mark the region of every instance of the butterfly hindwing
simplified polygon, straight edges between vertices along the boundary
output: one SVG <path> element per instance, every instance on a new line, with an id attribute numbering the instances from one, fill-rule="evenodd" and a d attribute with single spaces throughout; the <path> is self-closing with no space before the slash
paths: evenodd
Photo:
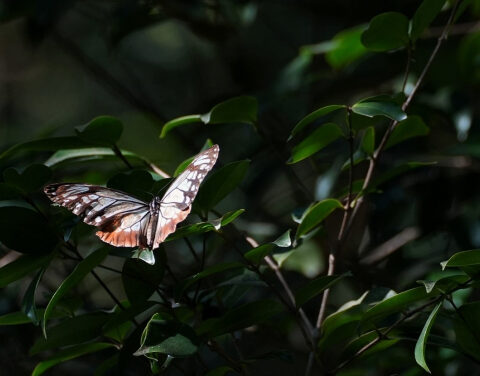
<path id="1" fill-rule="evenodd" d="M 69 183 L 48 185 L 44 188 L 44 192 L 53 202 L 66 208 L 82 218 L 85 223 L 99 228 L 96 234 L 102 241 L 120 247 L 136 247 L 154 249 L 170 234 L 174 232 L 178 223 L 184 220 L 190 212 L 192 203 L 204 178 L 214 165 L 217 159 L 219 151 L 218 144 L 198 154 L 181 174 L 172 183 L 162 198 L 156 197 L 149 204 L 119 191 L 94 185 Z"/>

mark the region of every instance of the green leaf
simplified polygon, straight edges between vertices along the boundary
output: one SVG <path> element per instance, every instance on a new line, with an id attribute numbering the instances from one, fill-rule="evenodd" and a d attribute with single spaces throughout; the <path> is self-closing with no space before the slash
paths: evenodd
<path id="1" fill-rule="evenodd" d="M 436 17 L 441 10 L 444 4 L 445 4 L 445 0 L 423 0 L 423 1 L 416 11 L 413 17 L 411 26 L 410 35 L 413 41 L 415 41 L 420 37 L 423 32 L 431 23 Z"/>
<path id="2" fill-rule="evenodd" d="M 311 281 L 297 290 L 295 294 L 295 298 L 296 306 L 300 307 L 339 281 L 347 275 L 341 275 L 339 276 L 333 275 L 329 276 L 323 276 Z"/>
<path id="3" fill-rule="evenodd" d="M 285 248 L 291 246 L 290 230 L 288 230 L 273 242 L 264 244 L 254 248 L 244 254 L 245 259 L 253 263 L 258 264 L 277 247 Z"/>
<path id="4" fill-rule="evenodd" d="M 155 255 L 153 251 L 148 249 L 141 248 L 137 248 L 134 252 L 131 257 L 133 259 L 137 259 L 142 261 L 150 265 L 155 265 L 156 260 L 155 259 Z"/>
<path id="5" fill-rule="evenodd" d="M 367 155 L 372 156 L 374 152 L 375 148 L 375 128 L 373 127 L 368 127 L 365 131 L 362 141 L 361 148 Z"/>
<path id="6" fill-rule="evenodd" d="M 174 240 L 192 235 L 197 235 L 208 232 L 213 231 L 218 231 L 222 227 L 227 225 L 233 221 L 246 210 L 242 209 L 238 209 L 238 210 L 225 213 L 222 217 L 214 219 L 204 222 L 200 222 L 195 224 L 179 227 L 173 234 L 169 235 L 165 241 L 166 242 Z"/>
<path id="7" fill-rule="evenodd" d="M 302 131 L 306 126 L 312 123 L 318 119 L 323 117 L 333 112 L 341 109 L 345 109 L 347 107 L 344 105 L 330 105 L 318 109 L 304 117 L 304 118 L 297 123 L 292 131 L 289 139 L 290 139 Z"/>
<path id="8" fill-rule="evenodd" d="M 408 162 L 392 168 L 391 168 L 385 173 L 378 178 L 374 179 L 374 181 L 369 185 L 369 189 L 371 190 L 404 173 L 411 170 L 423 167 L 431 166 L 436 164 L 436 162 Z"/>
<path id="9" fill-rule="evenodd" d="M 398 123 L 394 129 L 387 142 L 384 149 L 386 149 L 406 140 L 415 137 L 424 136 L 429 133 L 429 129 L 420 117 L 413 115 L 415 116 L 410 116 L 406 119 Z"/>
<path id="10" fill-rule="evenodd" d="M 426 346 L 429 334 L 439 310 L 443 303 L 441 300 L 435 307 L 430 314 L 426 322 L 416 343 L 415 348 L 414 355 L 415 353 L 415 359 L 418 365 L 420 365 L 423 369 L 429 373 L 432 373 L 426 363 L 425 354 Z"/>
<path id="11" fill-rule="evenodd" d="M 313 132 L 292 149 L 292 153 L 288 163 L 293 164 L 303 160 L 323 149 L 331 143 L 344 135 L 342 131 L 338 125 L 334 123 L 327 123 L 322 125 Z"/>
<path id="12" fill-rule="evenodd" d="M 143 301 L 131 306 L 128 302 L 121 302 L 123 309 L 122 309 L 117 306 L 116 305 L 114 314 L 110 316 L 102 328 L 102 332 L 107 336 L 112 337 L 116 336 L 118 330 L 122 330 L 122 326 L 126 323 L 130 323 L 132 319 L 148 310 L 156 304 L 158 304 L 152 301 Z"/>
<path id="13" fill-rule="evenodd" d="M 176 177 L 182 173 L 188 166 L 193 160 L 195 156 L 193 156 L 180 163 L 175 171 L 173 176 Z M 200 152 L 201 152 L 208 149 L 213 146 L 213 143 L 211 139 L 207 139 L 205 143 Z"/>
<path id="14" fill-rule="evenodd" d="M 240 96 L 222 102 L 213 107 L 208 113 L 201 115 L 199 114 L 184 116 L 174 119 L 164 124 L 159 138 L 164 138 L 171 130 L 181 125 L 201 122 L 205 124 L 236 123 L 245 123 L 255 125 L 257 119 L 258 105 L 257 101 L 254 97 L 246 96 Z"/>
<path id="15" fill-rule="evenodd" d="M 58 240 L 56 235 L 43 216 L 30 206 L 20 201 L 0 201 L 0 241 L 9 248 L 18 252 L 25 253 L 48 253 L 52 251 Z M 25 229 L 28 229 L 28 236 L 25 236 Z"/>
<path id="16" fill-rule="evenodd" d="M 46 331 L 46 324 L 57 303 L 88 274 L 96 266 L 102 262 L 109 252 L 109 247 L 102 247 L 89 255 L 77 265 L 73 271 L 61 284 L 50 300 L 45 311 L 43 321 L 43 332 L 45 337 L 47 336 Z"/>
<path id="17" fill-rule="evenodd" d="M 357 114 L 369 117 L 379 116 L 383 116 L 397 121 L 401 121 L 407 118 L 406 114 L 401 108 L 401 106 L 391 99 L 385 96 L 376 96 L 378 97 L 367 98 L 360 101 L 356 103 L 352 106 L 352 111 Z"/>
<path id="18" fill-rule="evenodd" d="M 110 178 L 107 183 L 107 187 L 119 190 L 123 192 L 131 194 L 143 200 L 149 202 L 152 198 L 149 193 L 153 187 L 154 181 L 152 175 L 148 171 L 142 170 L 132 170 L 124 173 L 119 173 Z"/>
<path id="19" fill-rule="evenodd" d="M 199 191 L 196 199 L 194 202 L 194 207 L 199 209 L 205 213 L 211 210 L 241 183 L 246 174 L 250 164 L 248 160 L 239 161 L 230 163 L 219 169 L 206 178 Z"/>
<path id="20" fill-rule="evenodd" d="M 47 339 L 42 337 L 37 340 L 30 350 L 30 355 L 33 355 L 39 352 L 61 347 L 78 344 L 93 340 L 102 334 L 102 328 L 111 316 L 112 315 L 102 312 L 96 312 L 68 318 L 64 320 L 57 325 L 49 328 L 49 335 Z"/>
<path id="21" fill-rule="evenodd" d="M 111 147 L 119 140 L 123 130 L 123 123 L 118 119 L 111 116 L 99 116 L 85 125 L 77 127 L 76 131 L 79 138 L 92 145 L 97 145 Z"/>
<path id="22" fill-rule="evenodd" d="M 407 46 L 409 42 L 409 36 L 408 32 L 409 28 L 409 20 L 403 14 L 396 12 L 388 12 L 375 16 L 370 22 L 368 28 L 362 35 L 361 40 L 364 46 L 368 49 L 374 51 L 387 51 L 396 49 Z"/>
<path id="23" fill-rule="evenodd" d="M 14 261 L 0 268 L 0 288 L 2 288 L 13 282 L 22 278 L 42 266 L 46 267 L 52 259 L 53 255 L 51 253 L 46 255 L 23 255 Z"/>
<path id="24" fill-rule="evenodd" d="M 195 332 L 192 328 L 185 324 L 176 321 L 163 319 L 160 314 L 156 313 L 152 317 L 143 331 L 141 341 L 141 347 L 133 354 L 137 356 L 155 353 L 167 355 L 174 357 L 187 357 L 192 355 L 197 352 L 199 342 Z"/>
<path id="25" fill-rule="evenodd" d="M 65 163 L 93 161 L 114 160 L 119 160 L 111 148 L 105 147 L 86 147 L 79 149 L 64 149 L 56 151 L 45 163 L 46 166 L 55 167 Z M 126 159 L 130 161 L 144 161 L 143 158 L 129 151 L 121 150 Z"/>
<path id="26" fill-rule="evenodd" d="M 201 280 L 214 275 L 228 271 L 241 269 L 245 268 L 245 265 L 239 262 L 229 262 L 225 263 L 219 263 L 204 269 L 204 270 L 185 279 L 177 284 L 175 294 L 177 297 L 181 297 L 186 290 L 191 286 Z"/>
<path id="27" fill-rule="evenodd" d="M 367 50 L 361 42 L 361 36 L 366 28 L 364 24 L 350 29 L 343 30 L 334 36 L 331 41 L 333 46 L 326 52 L 325 57 L 326 60 L 331 67 L 338 69 L 343 68 L 354 62 L 367 53 Z"/>
<path id="28" fill-rule="evenodd" d="M 221 366 L 211 370 L 204 375 L 207 376 L 224 376 L 228 374 L 229 373 L 236 374 L 236 373 L 231 367 L 227 366 Z"/>
<path id="29" fill-rule="evenodd" d="M 56 151 L 62 149 L 73 149 L 89 147 L 90 145 L 77 137 L 73 136 L 74 137 L 57 137 L 41 139 L 27 142 L 19 144 L 13 146 L 7 150 L 0 154 L 0 161 L 9 159 L 11 157 L 22 151 Z"/>
<path id="30" fill-rule="evenodd" d="M 38 363 L 32 373 L 32 376 L 37 376 L 42 375 L 45 371 L 54 366 L 60 363 L 91 353 L 100 351 L 109 348 L 114 347 L 114 344 L 108 343 L 90 343 L 88 344 L 84 344 L 67 348 L 56 353 L 47 360 Z"/>
<path id="31" fill-rule="evenodd" d="M 459 308 L 454 321 L 454 327 L 456 342 L 460 348 L 478 360 L 480 360 L 480 345 L 479 341 L 480 335 L 480 324 L 478 318 L 480 315 L 480 301 L 476 301 L 464 304 Z"/>
<path id="32" fill-rule="evenodd" d="M 264 322 L 280 312 L 282 312 L 283 308 L 279 302 L 275 300 L 261 300 L 246 304 L 228 311 L 225 315 L 219 318 L 209 319 L 202 322 L 197 329 L 197 334 L 202 337 L 211 338 L 227 333 L 242 329 L 250 326 Z"/>
<path id="33" fill-rule="evenodd" d="M 316 227 L 336 209 L 344 207 L 338 200 L 334 199 L 326 199 L 315 204 L 306 210 L 297 229 L 295 237 L 297 239 L 306 234 L 312 230 Z"/>
<path id="34" fill-rule="evenodd" d="M 412 304 L 425 299 L 434 297 L 441 293 L 436 289 L 430 293 L 427 293 L 423 287 L 417 287 L 412 289 L 404 291 L 382 301 L 371 308 L 365 313 L 359 326 L 361 328 L 370 328 L 373 324 L 390 315 L 395 313 L 399 313 L 403 310 L 410 307 Z"/>
<path id="35" fill-rule="evenodd" d="M 139 259 L 130 258 L 125 260 L 122 271 L 122 279 L 124 290 L 129 301 L 133 305 L 146 301 L 158 287 L 163 278 L 165 267 L 165 258 L 163 250 L 157 248 L 154 252 L 156 255 L 156 261 L 154 265 L 151 265 Z"/>
<path id="36" fill-rule="evenodd" d="M 37 273 L 37 274 L 32 280 L 24 296 L 22 303 L 22 310 L 29 319 L 36 325 L 39 323 L 38 314 L 35 302 L 35 296 L 36 290 L 41 279 L 45 271 L 45 267 L 42 267 Z"/>
<path id="37" fill-rule="evenodd" d="M 456 253 L 450 257 L 447 261 L 441 263 L 443 271 L 448 267 L 456 267 L 475 266 L 480 265 L 480 249 L 475 249 L 477 250 L 472 250 L 464 251 Z"/>
<path id="38" fill-rule="evenodd" d="M 9 184 L 17 188 L 25 193 L 33 192 L 39 189 L 45 185 L 50 178 L 52 174 L 50 169 L 46 166 L 42 164 L 32 164 L 26 168 L 23 172 L 19 172 L 14 168 L 10 168 L 6 169 L 3 173 L 4 181 Z"/>

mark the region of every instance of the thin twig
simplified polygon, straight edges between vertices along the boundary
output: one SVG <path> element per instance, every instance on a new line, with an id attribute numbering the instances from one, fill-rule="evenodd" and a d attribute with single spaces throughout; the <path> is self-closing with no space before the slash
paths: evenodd
<path id="1" fill-rule="evenodd" d="M 112 149 L 116 156 L 124 162 L 124 163 L 129 169 L 133 169 L 133 167 L 127 159 L 123 154 L 116 144 L 112 144 Z"/>

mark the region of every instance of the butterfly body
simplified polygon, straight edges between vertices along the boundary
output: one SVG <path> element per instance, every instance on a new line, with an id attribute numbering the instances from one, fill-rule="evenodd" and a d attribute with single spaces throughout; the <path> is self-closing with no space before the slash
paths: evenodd
<path id="1" fill-rule="evenodd" d="M 178 223 L 184 220 L 191 211 L 191 205 L 206 174 L 211 170 L 217 159 L 219 150 L 219 145 L 215 145 L 196 156 L 190 164 L 173 182 L 167 190 L 163 197 L 155 197 L 148 203 L 122 192 L 112 189 L 88 184 L 66 183 L 48 184 L 43 190 L 53 202 L 66 208 L 82 218 L 85 223 L 99 228 L 96 234 L 102 241 L 120 247 L 138 247 L 152 250 L 158 247 L 160 243 L 164 241 L 169 234 L 174 232 Z"/>

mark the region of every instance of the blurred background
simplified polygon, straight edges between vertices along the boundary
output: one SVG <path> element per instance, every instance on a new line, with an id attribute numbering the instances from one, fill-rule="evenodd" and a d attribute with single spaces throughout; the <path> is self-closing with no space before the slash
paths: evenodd
<path id="1" fill-rule="evenodd" d="M 287 167 L 291 144 L 286 141 L 295 124 L 314 109 L 330 104 L 352 104 L 362 98 L 379 94 L 394 94 L 400 91 L 407 58 L 405 50 L 382 53 L 367 52 L 358 39 L 372 17 L 386 11 L 398 11 L 410 18 L 421 2 L 417 0 L 327 1 L 299 0 L 237 1 L 223 0 L 183 1 L 172 0 L 122 1 L 1 0 L 0 11 L 0 151 L 16 144 L 43 137 L 73 135 L 75 128 L 102 114 L 121 118 L 125 128 L 118 146 L 146 157 L 171 175 L 180 162 L 199 151 L 208 138 L 221 146 L 219 165 L 249 157 L 252 163 L 243 185 L 219 205 L 219 211 L 246 208 L 238 226 L 261 241 L 271 240 L 295 224 L 291 213 L 301 213 L 311 201 L 340 195 L 345 188 L 347 175 L 337 173 L 347 159 L 348 144 L 338 142 L 316 155 L 314 164 L 307 161 Z M 381 161 L 380 172 L 406 161 L 438 162 L 395 178 L 381 187 L 382 195 L 372 195 L 359 217 L 338 270 L 353 270 L 361 282 L 357 286 L 346 283 L 330 301 L 336 307 L 373 285 L 401 290 L 439 269 L 438 264 L 454 251 L 480 247 L 479 139 L 480 29 L 480 1 L 473 0 L 452 29 L 450 38 L 445 42 L 409 112 L 421 115 L 431 134 L 391 148 Z M 258 121 L 255 128 L 248 124 L 188 125 L 174 129 L 164 139 L 159 137 L 164 122 L 181 116 L 206 113 L 219 102 L 241 95 L 250 95 L 258 100 Z M 284 262 L 294 285 L 325 272 L 325 243 L 317 239 L 305 241 L 297 254 Z M 37 329 L 24 326 L 2 332 L 1 364 L 8 364 L 12 369 L 31 370 L 35 362 L 26 354 Z M 54 180 L 105 184 L 107 179 L 125 168 L 120 162 L 88 162 L 55 170 Z M 408 93 L 433 48 L 449 13 L 443 11 L 417 44 L 406 89 Z M 0 312 L 14 311 L 26 286 L 17 286 L 0 297 Z M 399 234 L 406 246 L 386 259 L 373 257 L 375 250 Z M 18 165 L 45 161 L 51 153 L 36 153 L 32 158 L 14 161 Z M 323 230 L 337 229 L 339 218 L 333 217 Z M 355 171 L 355 178 L 362 177 L 367 167 L 361 163 Z M 388 122 L 378 124 L 380 134 Z M 314 303 L 311 308 L 312 317 L 317 309 Z M 289 338 L 294 347 L 299 339 Z M 177 271 L 185 266 L 178 260 Z M 94 305 L 102 305 L 102 296 Z"/>

